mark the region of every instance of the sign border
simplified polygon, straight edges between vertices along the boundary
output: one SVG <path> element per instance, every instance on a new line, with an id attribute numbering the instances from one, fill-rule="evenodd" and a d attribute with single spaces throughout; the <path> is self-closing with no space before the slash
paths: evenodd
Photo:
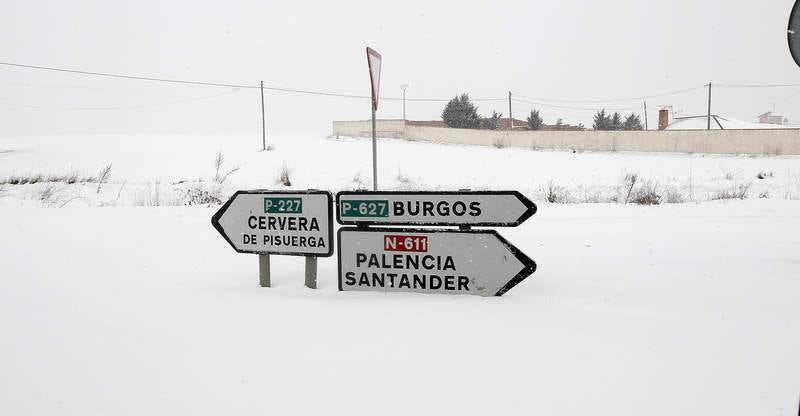
<path id="1" fill-rule="evenodd" d="M 297 256 L 330 257 L 333 255 L 334 247 L 333 228 L 334 230 L 333 213 L 333 196 L 330 191 L 313 189 L 307 190 L 300 190 L 278 191 L 272 190 L 261 189 L 257 190 L 237 190 L 229 199 L 212 217 L 211 221 L 212 225 L 223 237 L 234 250 L 239 253 L 254 254 L 286 255 Z M 226 211 L 239 194 L 262 194 L 266 195 L 289 194 L 316 195 L 322 194 L 327 196 L 328 202 L 328 220 L 329 224 L 328 237 L 329 245 L 327 253 L 278 252 L 271 251 L 243 250 L 238 249 L 225 233 L 219 221 Z"/>
<path id="2" fill-rule="evenodd" d="M 341 191 L 337 192 L 335 201 L 336 207 L 336 220 L 339 225 L 375 225 L 379 226 L 388 225 L 415 226 L 475 226 L 480 227 L 487 226 L 514 227 L 518 226 L 524 222 L 538 211 L 536 204 L 526 197 L 520 192 L 515 190 L 509 191 L 500 191 L 491 190 L 487 191 Z M 491 222 L 469 223 L 437 222 L 388 221 L 354 220 L 343 220 L 341 215 L 340 202 L 341 195 L 510 195 L 514 196 L 528 209 L 515 222 Z"/>
<path id="3" fill-rule="evenodd" d="M 508 281 L 494 296 L 501 296 L 531 275 L 537 270 L 537 266 L 536 262 L 507 240 L 495 230 L 491 229 L 469 230 L 430 228 L 425 229 L 417 228 L 381 227 L 340 227 L 337 233 L 337 238 L 336 245 L 341 248 L 337 252 L 337 268 L 338 290 L 343 292 L 342 283 L 342 275 L 341 258 L 342 254 L 341 245 L 341 236 L 342 232 L 354 231 L 365 232 L 382 232 L 403 233 L 401 232 L 436 234 L 440 233 L 459 234 L 493 234 L 498 240 L 503 245 L 524 265 L 523 269 Z M 408 293 L 422 293 L 410 291 Z"/>

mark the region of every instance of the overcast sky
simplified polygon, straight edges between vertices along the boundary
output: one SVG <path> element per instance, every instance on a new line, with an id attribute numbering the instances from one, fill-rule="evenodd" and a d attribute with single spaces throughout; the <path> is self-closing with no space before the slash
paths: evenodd
<path id="1" fill-rule="evenodd" d="M 510 90 L 517 96 L 577 102 L 549 104 L 575 108 L 556 108 L 515 101 L 513 114 L 520 119 L 532 108 L 540 108 L 547 122 L 590 123 L 594 108 L 620 108 L 641 113 L 642 100 L 594 104 L 585 101 L 638 97 L 713 83 L 728 84 L 800 83 L 800 72 L 787 50 L 786 27 L 793 0 L 547 1 L 492 2 L 374 1 L 229 1 L 57 1 L 3 0 L 0 18 L 0 61 L 93 71 L 238 84 L 258 84 L 368 96 L 369 85 L 364 46 L 371 46 L 383 54 L 381 93 L 387 96 L 401 96 L 400 84 L 409 84 L 408 98 L 448 98 L 465 91 L 475 98 L 504 98 Z M 110 133 L 261 134 L 259 91 L 100 78 L 0 66 L 0 135 Z M 312 96 L 266 91 L 268 132 L 330 134 L 332 120 L 370 118 L 368 100 Z M 713 113 L 750 121 L 773 108 L 789 117 L 792 124 L 800 124 L 800 88 L 756 89 L 719 87 L 713 89 Z M 647 99 L 651 128 L 656 124 L 656 108 L 669 104 L 681 115 L 705 114 L 707 90 L 699 89 L 679 95 Z M 409 119 L 438 119 L 444 103 L 407 103 Z M 379 118 L 401 118 L 401 103 L 385 101 L 380 105 Z M 478 102 L 480 113 L 508 112 L 507 102 Z"/>

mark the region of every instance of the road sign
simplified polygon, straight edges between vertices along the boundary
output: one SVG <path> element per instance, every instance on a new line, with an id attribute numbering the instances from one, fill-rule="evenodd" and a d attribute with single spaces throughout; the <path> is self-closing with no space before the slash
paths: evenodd
<path id="1" fill-rule="evenodd" d="M 380 79 L 380 74 L 382 57 L 380 53 L 367 46 L 366 51 L 371 84 L 371 93 L 372 97 L 373 111 L 377 111 L 378 106 Z"/>
<path id="2" fill-rule="evenodd" d="M 536 263 L 493 230 L 464 230 L 342 227 L 338 233 L 338 243 L 339 291 L 395 291 L 450 294 L 468 294 L 484 296 L 501 296 L 535 271 Z"/>
<path id="3" fill-rule="evenodd" d="M 517 226 L 533 215 L 538 210 L 534 203 L 517 191 L 475 191 L 431 192 L 343 191 L 336 194 L 337 220 L 340 224 L 379 225 L 434 225 Z"/>
<path id="4" fill-rule="evenodd" d="M 328 257 L 333 254 L 332 194 L 327 191 L 278 191 L 254 190 L 252 191 L 237 191 L 219 210 L 212 218 L 213 226 L 237 252 L 247 253 L 316 256 Z"/>

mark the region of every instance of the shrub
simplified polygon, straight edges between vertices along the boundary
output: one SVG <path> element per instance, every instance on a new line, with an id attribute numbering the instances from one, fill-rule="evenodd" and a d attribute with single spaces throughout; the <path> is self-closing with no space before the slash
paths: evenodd
<path id="1" fill-rule="evenodd" d="M 545 198 L 547 202 L 552 203 L 570 203 L 570 195 L 568 190 L 556 184 L 552 181 L 550 181 L 545 192 Z"/>
<path id="2" fill-rule="evenodd" d="M 483 129 L 493 130 L 497 130 L 499 126 L 499 122 L 503 114 L 498 114 L 495 110 L 491 117 L 485 118 L 480 118 L 480 127 Z"/>
<path id="3" fill-rule="evenodd" d="M 528 129 L 531 130 L 540 130 L 543 128 L 544 124 L 543 120 L 540 114 L 539 110 L 531 110 L 529 116 L 527 117 Z"/>
<path id="4" fill-rule="evenodd" d="M 276 182 L 277 184 L 281 184 L 288 187 L 292 186 L 292 184 L 290 178 L 290 171 L 286 165 L 285 163 L 280 171 L 278 178 L 277 177 Z"/>
<path id="5" fill-rule="evenodd" d="M 470 101 L 468 94 L 464 93 L 451 99 L 447 104 L 441 115 L 442 120 L 451 128 L 463 128 L 474 129 L 480 127 L 481 121 L 477 111 L 477 107 Z"/>
<path id="6" fill-rule="evenodd" d="M 112 166 L 111 164 L 108 165 L 102 168 L 98 176 L 98 184 L 96 192 L 98 195 L 100 191 L 102 186 L 110 177 Z"/>
<path id="7" fill-rule="evenodd" d="M 748 198 L 749 194 L 750 184 L 745 185 L 741 183 L 738 187 L 734 185 L 733 187 L 726 189 L 720 190 L 715 193 L 711 196 L 711 200 L 715 200 L 738 199 L 743 200 Z"/>

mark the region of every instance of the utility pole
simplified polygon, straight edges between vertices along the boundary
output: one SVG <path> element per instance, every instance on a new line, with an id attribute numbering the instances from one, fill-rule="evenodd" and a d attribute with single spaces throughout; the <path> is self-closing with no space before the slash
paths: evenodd
<path id="1" fill-rule="evenodd" d="M 711 118 L 711 105 L 712 93 L 711 89 L 713 83 L 709 82 L 708 87 L 708 100 L 707 121 L 707 130 L 710 130 L 710 126 L 711 126 L 710 122 Z"/>
<path id="2" fill-rule="evenodd" d="M 512 107 L 511 100 L 512 102 L 512 95 L 511 91 L 508 91 L 508 95 L 509 115 L 509 130 L 510 132 L 513 128 L 513 124 Z"/>
<path id="3" fill-rule="evenodd" d="M 644 115 L 645 127 L 645 131 L 649 130 L 648 129 L 647 111 L 647 108 L 646 101 L 644 101 Z"/>
<path id="4" fill-rule="evenodd" d="M 403 108 L 402 106 L 403 112 L 403 119 L 405 122 L 406 118 L 406 91 L 409 86 L 406 84 L 402 84 L 401 87 L 403 94 Z"/>
<path id="5" fill-rule="evenodd" d="M 261 97 L 262 122 L 262 151 L 266 151 L 265 129 L 265 117 L 264 100 L 263 79 L 260 83 Z"/>
<path id="6" fill-rule="evenodd" d="M 373 104 L 372 109 L 372 136 L 373 170 L 373 191 L 378 191 L 377 170 L 377 157 L 376 134 L 376 110 Z"/>

